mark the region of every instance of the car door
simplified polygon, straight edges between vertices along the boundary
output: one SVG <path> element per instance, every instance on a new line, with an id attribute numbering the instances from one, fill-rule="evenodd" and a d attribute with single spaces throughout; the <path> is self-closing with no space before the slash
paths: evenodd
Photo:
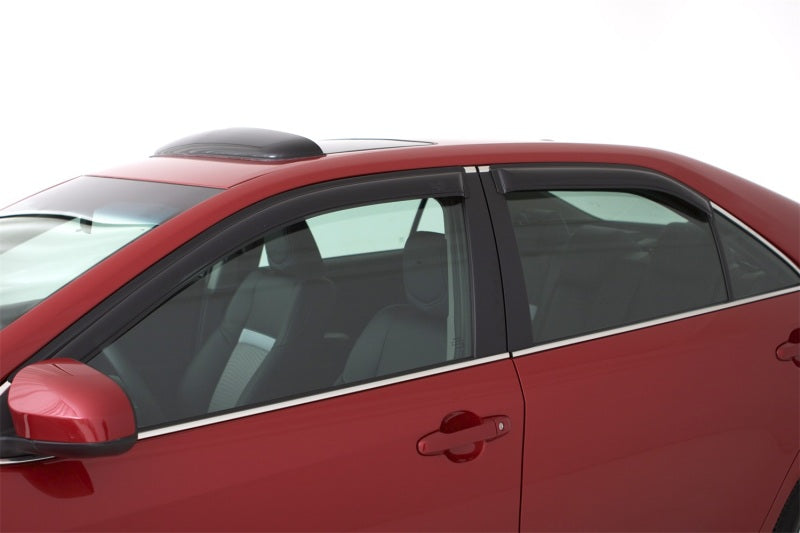
<path id="1" fill-rule="evenodd" d="M 119 382 L 133 401 L 139 426 L 139 440 L 131 450 L 117 457 L 5 461 L 1 469 L 3 494 L 2 529 L 341 530 L 514 530 L 518 528 L 523 431 L 523 402 L 516 371 L 506 348 L 499 270 L 488 213 L 476 172 L 450 168 L 340 180 L 288 193 L 253 206 L 202 235 L 149 270 L 109 304 L 91 313 L 65 334 L 59 348 L 38 357 L 78 357 Z"/>
<path id="2" fill-rule="evenodd" d="M 505 280 L 518 280 L 517 284 L 506 283 L 510 342 L 526 400 L 526 409 L 521 530 L 759 530 L 800 447 L 797 367 L 776 357 L 776 347 L 796 342 L 800 297 L 797 268 L 733 217 L 674 180 L 646 169 L 609 165 L 518 165 L 483 169 L 488 191 L 501 191 L 490 196 Z"/>

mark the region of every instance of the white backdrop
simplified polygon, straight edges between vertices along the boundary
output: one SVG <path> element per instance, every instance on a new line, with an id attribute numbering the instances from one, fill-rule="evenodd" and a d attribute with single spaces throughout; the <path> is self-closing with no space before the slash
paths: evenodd
<path id="1" fill-rule="evenodd" d="M 283 130 L 315 138 L 359 136 L 429 139 L 555 140 L 632 144 L 667 149 L 702 159 L 800 201 L 800 0 L 706 1 L 702 0 L 536 1 L 226 1 L 46 2 L 30 0 L 4 3 L 0 9 L 0 82 L 2 173 L 0 206 L 67 178 L 149 156 L 159 146 L 184 135 L 222 127 L 249 126 Z"/>

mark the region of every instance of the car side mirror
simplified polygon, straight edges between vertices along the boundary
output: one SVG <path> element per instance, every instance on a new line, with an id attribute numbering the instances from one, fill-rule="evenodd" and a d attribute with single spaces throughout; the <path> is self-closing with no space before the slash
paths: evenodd
<path id="1" fill-rule="evenodd" d="M 54 359 L 32 364 L 20 370 L 11 383 L 8 395 L 8 405 L 17 437 L 3 437 L 4 456 L 12 448 L 17 455 L 30 454 L 63 457 L 88 457 L 120 454 L 131 448 L 137 439 L 135 416 L 130 400 L 120 386 L 109 377 L 78 361 L 70 359 Z"/>

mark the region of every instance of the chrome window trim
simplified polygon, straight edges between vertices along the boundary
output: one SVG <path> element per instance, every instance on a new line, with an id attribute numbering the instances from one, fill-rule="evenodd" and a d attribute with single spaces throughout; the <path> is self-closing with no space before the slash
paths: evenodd
<path id="1" fill-rule="evenodd" d="M 748 233 L 771 251 L 787 264 L 800 276 L 800 268 L 787 256 L 765 238 L 746 224 L 730 213 L 718 205 L 712 202 L 709 202 L 713 209 L 723 216 Z"/>
<path id="2" fill-rule="evenodd" d="M 647 328 L 663 324 L 748 304 L 800 291 L 800 285 L 784 289 L 712 306 L 651 320 L 580 336 L 547 343 L 512 352 L 512 357 L 520 357 L 593 340 Z"/>
<path id="3" fill-rule="evenodd" d="M 354 386 L 277 403 L 244 409 L 239 411 L 224 414 L 139 432 L 138 440 L 143 440 L 164 435 L 188 430 L 261 414 L 347 395 L 432 376 L 499 361 L 511 358 L 510 354 L 506 352 L 500 354 L 472 359 L 439 367 Z"/>

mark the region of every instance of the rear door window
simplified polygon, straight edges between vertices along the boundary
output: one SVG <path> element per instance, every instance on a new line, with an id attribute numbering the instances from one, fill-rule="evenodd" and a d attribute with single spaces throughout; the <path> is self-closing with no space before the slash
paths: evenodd
<path id="1" fill-rule="evenodd" d="M 577 336 L 715 305 L 725 301 L 727 296 L 721 264 L 707 217 L 696 209 L 660 195 L 634 191 L 616 190 L 547 190 L 509 193 L 507 201 L 525 281 L 532 336 L 536 344 Z"/>

